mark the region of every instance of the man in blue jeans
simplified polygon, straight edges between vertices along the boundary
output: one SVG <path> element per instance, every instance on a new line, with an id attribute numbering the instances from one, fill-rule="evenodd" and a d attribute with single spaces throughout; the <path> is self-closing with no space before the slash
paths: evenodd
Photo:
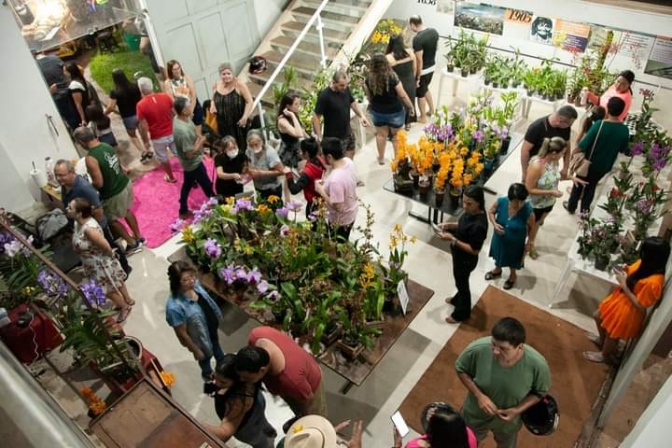
<path id="1" fill-rule="evenodd" d="M 214 196 L 211 180 L 208 176 L 206 168 L 202 161 L 204 144 L 207 138 L 203 136 L 197 137 L 196 129 L 191 119 L 192 109 L 188 99 L 181 97 L 177 97 L 174 102 L 174 109 L 176 113 L 173 124 L 173 135 L 178 158 L 183 168 L 184 176 L 180 197 L 180 207 L 179 212 L 180 218 L 185 219 L 191 216 L 187 203 L 189 194 L 196 182 L 208 197 Z"/>

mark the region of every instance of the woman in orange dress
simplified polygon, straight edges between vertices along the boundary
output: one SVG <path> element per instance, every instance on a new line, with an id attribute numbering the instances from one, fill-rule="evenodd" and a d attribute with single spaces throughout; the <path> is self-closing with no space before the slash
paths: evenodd
<path id="1" fill-rule="evenodd" d="M 583 351 L 583 356 L 587 359 L 594 362 L 617 362 L 615 355 L 620 339 L 628 340 L 636 337 L 640 334 L 646 314 L 646 309 L 656 303 L 661 297 L 665 280 L 665 269 L 670 253 L 670 244 L 659 237 L 650 237 L 642 241 L 640 252 L 640 259 L 628 267 L 614 267 L 614 273 L 619 285 L 600 304 L 593 316 L 597 325 L 599 336 L 594 334 L 587 335 L 602 351 Z"/>

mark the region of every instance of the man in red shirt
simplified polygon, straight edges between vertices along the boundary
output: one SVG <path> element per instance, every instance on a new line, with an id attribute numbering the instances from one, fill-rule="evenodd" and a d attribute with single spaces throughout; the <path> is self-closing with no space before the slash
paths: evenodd
<path id="1" fill-rule="evenodd" d="M 154 93 L 153 84 L 149 78 L 141 77 L 137 82 L 143 98 L 136 104 L 136 114 L 141 128 L 149 132 L 141 132 L 147 153 L 151 154 L 151 150 L 148 133 L 151 137 L 151 141 L 154 151 L 166 174 L 164 178 L 166 182 L 173 183 L 177 182 L 173 174 L 168 158 L 168 149 L 176 155 L 176 150 L 173 137 L 173 100 L 167 93 Z"/>
<path id="2" fill-rule="evenodd" d="M 236 362 L 236 370 L 243 381 L 254 383 L 261 381 L 272 394 L 281 396 L 285 400 L 297 417 L 316 414 L 327 417 L 327 406 L 325 392 L 322 382 L 322 372 L 317 362 L 313 356 L 305 351 L 286 334 L 267 326 L 253 328 L 248 338 L 248 346 L 238 352 Z"/>

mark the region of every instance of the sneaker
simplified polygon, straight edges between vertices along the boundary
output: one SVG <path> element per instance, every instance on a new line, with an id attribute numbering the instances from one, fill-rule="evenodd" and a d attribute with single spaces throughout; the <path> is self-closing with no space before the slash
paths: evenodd
<path id="1" fill-rule="evenodd" d="M 126 255 L 129 256 L 139 252 L 143 250 L 143 244 L 140 240 L 136 240 L 134 244 L 130 245 L 131 244 L 127 245 L 126 250 Z"/>
<path id="2" fill-rule="evenodd" d="M 565 209 L 568 213 L 573 214 L 575 213 L 575 209 L 574 211 L 569 209 L 568 201 L 564 201 L 562 204 L 564 209 Z"/>
<path id="3" fill-rule="evenodd" d="M 188 212 L 179 213 L 179 218 L 183 220 L 185 220 L 193 217 L 193 212 L 191 211 L 186 211 Z"/>
<path id="4" fill-rule="evenodd" d="M 125 270 L 124 282 L 125 281 L 129 278 L 129 277 L 132 272 L 133 268 L 129 265 L 127 270 Z"/>

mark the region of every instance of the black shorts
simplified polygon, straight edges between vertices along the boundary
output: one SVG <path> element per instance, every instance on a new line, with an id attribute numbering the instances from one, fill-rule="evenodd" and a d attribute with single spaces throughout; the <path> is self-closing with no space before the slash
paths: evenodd
<path id="1" fill-rule="evenodd" d="M 429 85 L 431 82 L 433 76 L 433 72 L 420 76 L 419 84 L 416 90 L 416 97 L 419 98 L 424 98 L 424 97 L 428 91 Z"/>
<path id="2" fill-rule="evenodd" d="M 553 210 L 553 206 L 548 206 L 550 207 L 540 208 L 533 208 L 534 215 L 535 217 L 535 221 L 538 222 L 544 215 L 549 213 Z"/>

